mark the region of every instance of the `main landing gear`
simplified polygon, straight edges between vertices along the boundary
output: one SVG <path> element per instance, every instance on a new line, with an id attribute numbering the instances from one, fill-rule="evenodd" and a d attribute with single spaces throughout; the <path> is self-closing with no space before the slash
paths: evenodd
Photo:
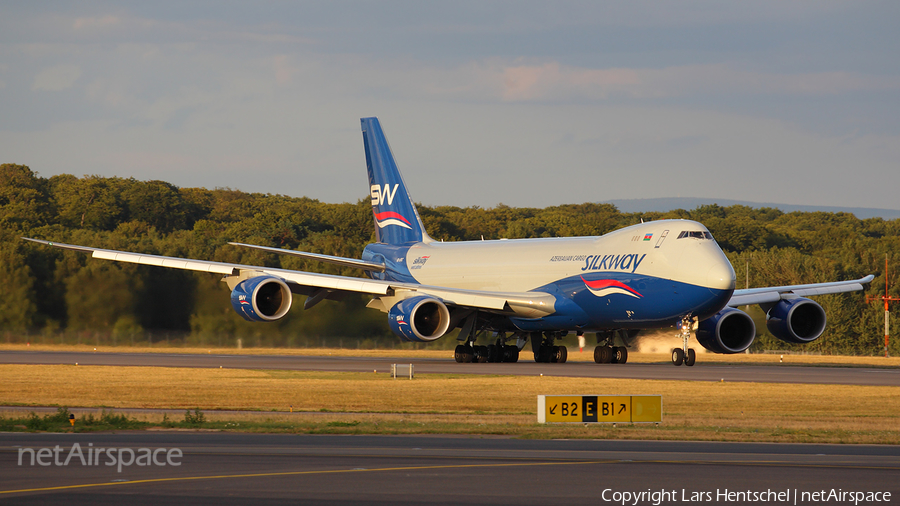
<path id="1" fill-rule="evenodd" d="M 676 348 L 672 350 L 672 362 L 675 366 L 679 366 L 683 364 L 687 366 L 692 366 L 695 364 L 696 356 L 695 350 L 687 347 L 691 336 L 691 329 L 693 325 L 693 318 L 689 316 L 685 316 L 680 324 L 681 328 L 680 337 L 681 335 L 683 341 L 682 348 Z"/>
<path id="2" fill-rule="evenodd" d="M 565 336 L 568 332 L 531 332 L 530 337 L 534 354 L 534 361 L 540 363 L 565 363 L 567 359 L 567 348 L 564 346 L 555 346 L 554 341 Z"/>
<path id="3" fill-rule="evenodd" d="M 459 363 L 468 363 L 472 362 L 483 363 L 491 362 L 489 363 L 508 362 L 513 363 L 518 361 L 520 348 L 516 345 L 506 345 L 508 339 L 505 333 L 502 332 L 498 334 L 496 342 L 487 346 L 479 345 L 475 345 L 474 341 L 468 341 L 464 344 L 457 345 L 454 355 L 455 361 Z"/>
<path id="4" fill-rule="evenodd" d="M 594 350 L 594 361 L 599 364 L 605 363 L 620 364 L 626 363 L 628 355 L 627 348 L 618 346 L 597 345 Z"/>
<path id="5" fill-rule="evenodd" d="M 615 346 L 615 331 L 608 331 L 610 332 L 597 333 L 597 345 L 594 350 L 594 361 L 599 364 L 607 363 L 618 364 L 623 364 L 627 362 L 628 352 L 626 346 Z"/>

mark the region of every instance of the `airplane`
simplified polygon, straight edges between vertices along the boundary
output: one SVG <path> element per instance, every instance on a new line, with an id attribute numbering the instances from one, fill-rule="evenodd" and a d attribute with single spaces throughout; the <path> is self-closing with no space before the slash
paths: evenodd
<path id="1" fill-rule="evenodd" d="M 736 307 L 758 303 L 767 315 L 767 327 L 774 336 L 789 343 L 807 343 L 819 338 L 826 326 L 826 311 L 807 296 L 860 291 L 874 276 L 848 281 L 736 290 L 734 268 L 705 226 L 692 220 L 660 220 L 633 225 L 596 237 L 579 237 L 447 242 L 433 240 L 426 232 L 377 117 L 361 119 L 376 242 L 365 247 L 361 260 L 239 243 L 230 245 L 357 268 L 367 277 L 352 277 L 110 250 L 24 238 L 45 245 L 91 253 L 92 258 L 220 274 L 231 291 L 231 305 L 245 320 L 261 322 L 278 320 L 288 314 L 294 294 L 305 296 L 304 309 L 351 292 L 372 297 L 367 306 L 385 312 L 391 331 L 404 341 L 431 342 L 459 328 L 454 357 L 457 362 L 516 362 L 529 340 L 536 362 L 567 362 L 567 349 L 555 342 L 569 333 L 595 332 L 598 340 L 593 356 L 596 363 L 627 363 L 628 344 L 640 330 L 677 327 L 683 343 L 671 353 L 672 364 L 694 366 L 697 352 L 687 345 L 693 330 L 700 345 L 713 353 L 736 354 L 748 349 L 757 335 L 753 318 Z M 476 345 L 479 337 L 492 343 Z"/>

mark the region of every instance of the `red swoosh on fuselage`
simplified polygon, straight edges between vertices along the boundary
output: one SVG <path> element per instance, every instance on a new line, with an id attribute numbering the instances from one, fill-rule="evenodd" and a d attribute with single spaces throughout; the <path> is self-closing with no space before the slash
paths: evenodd
<path id="1" fill-rule="evenodd" d="M 601 290 L 611 288 L 617 288 L 625 290 L 639 297 L 643 297 L 640 293 L 624 284 L 615 280 L 605 279 L 590 281 L 586 280 L 582 275 L 581 278 L 588 288 L 595 290 Z"/>

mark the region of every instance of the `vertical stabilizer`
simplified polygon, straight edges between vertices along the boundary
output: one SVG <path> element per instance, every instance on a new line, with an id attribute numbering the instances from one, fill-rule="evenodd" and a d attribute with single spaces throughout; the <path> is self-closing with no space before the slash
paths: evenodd
<path id="1" fill-rule="evenodd" d="M 365 150 L 371 201 L 373 210 L 377 242 L 394 245 L 399 245 L 431 241 L 424 229 L 421 220 L 408 192 L 393 156 L 389 145 L 377 118 L 361 118 L 361 125 Z"/>

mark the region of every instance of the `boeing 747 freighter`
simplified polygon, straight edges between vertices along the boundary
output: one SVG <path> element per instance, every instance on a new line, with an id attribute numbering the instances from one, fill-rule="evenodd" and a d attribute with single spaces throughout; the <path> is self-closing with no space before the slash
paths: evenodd
<path id="1" fill-rule="evenodd" d="M 688 345 L 692 330 L 702 347 L 717 353 L 740 353 L 749 347 L 757 335 L 753 319 L 736 306 L 759 304 L 767 314 L 767 327 L 774 336 L 791 343 L 807 343 L 820 337 L 827 323 L 823 308 L 807 296 L 862 290 L 873 278 L 805 285 L 736 290 L 734 269 L 706 227 L 692 220 L 663 220 L 638 224 L 597 237 L 552 238 L 458 242 L 435 241 L 426 233 L 377 118 L 361 119 L 376 242 L 365 247 L 361 260 L 237 243 L 230 244 L 357 268 L 367 277 L 360 278 L 117 251 L 27 239 L 52 246 L 88 252 L 93 258 L 221 274 L 230 289 L 233 308 L 248 321 L 275 321 L 287 315 L 295 293 L 306 297 L 304 308 L 349 292 L 372 296 L 368 306 L 384 312 L 391 330 L 404 341 L 433 341 L 458 328 L 457 362 L 515 362 L 529 341 L 537 362 L 566 362 L 566 348 L 556 345 L 556 340 L 570 333 L 597 333 L 594 360 L 599 363 L 626 363 L 630 338 L 642 329 L 677 328 L 683 345 L 672 350 L 672 364 L 693 366 L 697 355 Z"/>

